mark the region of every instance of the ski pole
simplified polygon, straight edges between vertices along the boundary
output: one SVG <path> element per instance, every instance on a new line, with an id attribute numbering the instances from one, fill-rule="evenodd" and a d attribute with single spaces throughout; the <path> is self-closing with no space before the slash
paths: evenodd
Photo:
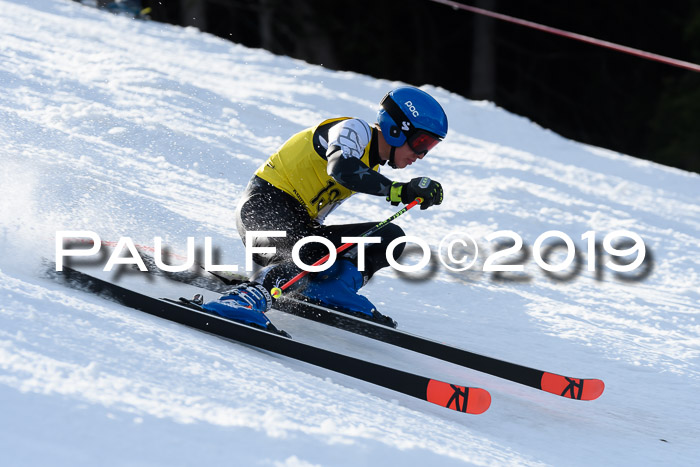
<path id="1" fill-rule="evenodd" d="M 375 233 L 386 225 L 394 220 L 418 204 L 423 202 L 422 198 L 416 198 L 415 200 L 405 206 L 390 217 L 379 223 L 360 235 L 360 237 L 366 237 Z M 275 299 L 280 298 L 282 292 L 288 289 L 292 285 L 307 275 L 311 271 L 305 271 L 305 269 L 280 287 L 275 287 L 270 290 L 271 294 Z M 356 244 L 352 243 L 346 243 L 336 248 L 336 254 L 340 253 Z M 311 265 L 313 266 L 317 266 L 325 263 L 330 258 L 330 253 L 329 253 Z"/>

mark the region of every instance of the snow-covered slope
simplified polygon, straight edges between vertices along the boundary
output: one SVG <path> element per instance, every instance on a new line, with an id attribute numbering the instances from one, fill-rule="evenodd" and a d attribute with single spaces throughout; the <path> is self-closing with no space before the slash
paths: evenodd
<path id="1" fill-rule="evenodd" d="M 127 236 L 146 246 L 158 235 L 181 254 L 187 237 L 213 237 L 225 262 L 243 265 L 243 250 L 232 219 L 237 199 L 255 168 L 290 135 L 327 117 L 347 115 L 373 121 L 379 99 L 398 84 L 335 71 L 236 45 L 194 30 L 130 20 L 62 0 L 0 0 L 0 339 L 0 462 L 4 465 L 404 465 L 519 464 L 586 465 L 693 464 L 700 454 L 696 393 L 700 390 L 700 177 L 567 140 L 485 102 L 473 102 L 440 89 L 426 87 L 444 105 L 451 121 L 448 139 L 421 162 L 404 171 L 384 172 L 400 181 L 424 174 L 442 182 L 446 191 L 442 207 L 409 213 L 397 221 L 408 233 L 425 239 L 435 250 L 449 232 L 469 233 L 484 250 L 473 271 L 453 274 L 437 262 L 437 273 L 425 281 L 405 281 L 389 270 L 376 276 L 365 293 L 404 329 L 477 352 L 560 373 L 605 379 L 607 392 L 593 403 L 567 400 L 275 313 L 270 318 L 294 334 L 365 358 L 492 391 L 492 408 L 481 416 L 466 416 L 265 352 L 227 342 L 64 287 L 42 276 L 42 257 L 53 259 L 56 230 L 92 230 L 108 241 Z M 547 230 L 560 230 L 571 237 L 582 254 L 584 269 L 566 282 L 549 280 L 531 258 L 525 261 L 529 282 L 498 281 L 480 269 L 492 246 L 484 237 L 497 230 L 513 230 L 530 246 Z M 642 235 L 654 266 L 646 280 L 627 282 L 599 264 L 598 273 L 586 271 L 585 231 L 596 230 L 598 240 L 620 228 Z M 393 212 L 383 199 L 357 195 L 336 212 L 328 222 L 381 220 Z"/>

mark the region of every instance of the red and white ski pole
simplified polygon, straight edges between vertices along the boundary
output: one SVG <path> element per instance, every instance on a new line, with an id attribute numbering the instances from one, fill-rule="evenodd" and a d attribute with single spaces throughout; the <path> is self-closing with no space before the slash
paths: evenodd
<path id="1" fill-rule="evenodd" d="M 367 237 L 375 233 L 386 225 L 394 220 L 418 204 L 423 202 L 423 198 L 416 198 L 415 200 L 405 206 L 390 217 L 379 223 L 360 235 L 360 237 Z M 273 287 L 270 292 L 273 298 L 277 299 L 281 297 L 282 293 L 295 283 L 307 275 L 311 271 L 305 271 L 305 269 L 280 287 Z M 336 248 L 336 254 L 340 253 L 356 244 L 354 243 L 346 243 Z M 330 258 L 330 253 L 329 253 L 311 265 L 314 266 L 318 266 L 323 264 Z"/>

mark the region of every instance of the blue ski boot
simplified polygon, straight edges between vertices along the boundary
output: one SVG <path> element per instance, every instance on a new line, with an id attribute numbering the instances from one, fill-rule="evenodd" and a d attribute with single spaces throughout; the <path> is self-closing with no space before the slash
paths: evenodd
<path id="1" fill-rule="evenodd" d="M 327 270 L 319 273 L 313 278 L 309 280 L 307 286 L 299 293 L 311 302 L 362 318 L 395 328 L 397 324 L 393 319 L 378 312 L 373 304 L 365 297 L 357 293 L 364 284 L 364 278 L 362 274 L 351 261 L 344 259 L 339 259 Z"/>
<path id="2" fill-rule="evenodd" d="M 289 334 L 284 331 L 278 330 L 270 321 L 265 314 L 271 307 L 272 299 L 268 291 L 260 284 L 253 282 L 245 282 L 236 286 L 226 294 L 222 295 L 219 299 L 201 304 L 202 309 L 208 312 L 236 322 L 259 328 L 289 337 Z"/>

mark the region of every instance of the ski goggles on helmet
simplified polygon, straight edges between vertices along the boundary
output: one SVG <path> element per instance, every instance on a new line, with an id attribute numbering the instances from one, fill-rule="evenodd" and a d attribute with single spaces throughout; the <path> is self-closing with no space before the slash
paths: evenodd
<path id="1" fill-rule="evenodd" d="M 441 140 L 440 138 L 433 134 L 424 130 L 419 129 L 415 129 L 413 133 L 407 137 L 407 142 L 410 148 L 417 154 L 425 154 L 436 146 Z"/>

